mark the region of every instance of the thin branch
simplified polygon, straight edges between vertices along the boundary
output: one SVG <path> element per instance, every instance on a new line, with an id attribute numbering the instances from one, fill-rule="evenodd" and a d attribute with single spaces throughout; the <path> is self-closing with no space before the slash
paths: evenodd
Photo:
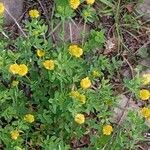
<path id="1" fill-rule="evenodd" d="M 8 39 L 10 38 L 5 34 L 6 33 L 2 31 L 1 33 L 4 35 L 2 36 L 4 36 Z"/>
<path id="2" fill-rule="evenodd" d="M 47 37 L 49 37 L 59 28 L 62 23 L 62 21 L 60 21 L 55 28 L 51 31 Z"/>
<path id="3" fill-rule="evenodd" d="M 17 21 L 8 10 L 8 9 L 5 8 L 5 9 L 9 16 L 13 19 L 15 23 L 18 27 L 24 36 L 27 37 L 26 33 L 24 32 L 22 28 Z"/>
<path id="4" fill-rule="evenodd" d="M 48 24 L 49 29 L 48 27 L 48 33 L 50 30 L 50 25 L 51 27 L 50 20 L 49 19 L 47 10 L 46 10 L 41 2 L 41 0 L 38 0 L 38 2 L 40 5 L 46 17 L 46 20 Z"/>
<path id="5" fill-rule="evenodd" d="M 134 73 L 133 68 L 129 61 L 123 56 L 122 56 L 128 65 L 131 71 L 131 75 L 133 79 L 134 77 Z"/>
<path id="6" fill-rule="evenodd" d="M 70 35 L 70 39 L 71 43 L 73 42 L 72 35 L 73 35 L 72 32 L 72 26 L 70 22 L 69 24 Z"/>
<path id="7" fill-rule="evenodd" d="M 82 46 L 83 46 L 85 39 L 85 35 L 86 25 L 86 21 L 84 22 L 83 31 L 82 42 Z"/>

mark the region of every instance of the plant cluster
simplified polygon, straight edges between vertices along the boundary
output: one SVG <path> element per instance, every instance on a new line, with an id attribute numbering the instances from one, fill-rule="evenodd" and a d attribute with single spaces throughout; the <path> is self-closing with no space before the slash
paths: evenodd
<path id="1" fill-rule="evenodd" d="M 145 106 L 141 111 L 137 112 L 132 111 L 128 114 L 126 122 L 118 129 L 112 120 L 113 110 L 116 106 L 118 99 L 112 82 L 113 76 L 117 74 L 123 63 L 122 60 L 116 57 L 111 58 L 101 54 L 97 54 L 97 49 L 101 49 L 106 43 L 105 31 L 103 29 L 91 30 L 87 38 L 84 43 L 76 43 L 64 42 L 64 37 L 58 45 L 53 43 L 52 38 L 46 37 L 48 27 L 41 18 L 40 12 L 36 8 L 29 11 L 30 19 L 26 21 L 24 29 L 26 37 L 20 36 L 13 40 L 4 36 L 0 36 L 0 145 L 7 150 L 25 150 L 30 149 L 59 150 L 67 150 L 71 149 L 71 145 L 75 140 L 79 140 L 86 136 L 90 137 L 90 142 L 82 149 L 97 150 L 108 149 L 113 150 L 125 148 L 134 149 L 138 141 L 142 139 L 142 133 L 146 128 L 143 117 L 150 120 L 150 108 Z M 71 19 L 76 15 L 75 11 L 81 3 L 79 0 L 56 0 L 55 20 L 62 19 L 62 31 L 64 31 L 64 22 Z M 135 95 L 145 101 L 149 100 L 150 94 L 146 87 L 150 82 L 150 75 L 146 74 L 141 78 L 136 78 L 125 82 L 124 86 L 128 88 Z M 83 11 L 85 22 L 90 22 L 92 16 L 91 11 L 93 9 L 94 0 L 85 0 Z M 3 17 L 4 7 L 3 3 L 0 3 L 0 13 Z M 145 87 L 140 90 L 142 82 Z M 5 32 L 1 25 L 0 31 Z M 62 32 L 62 37 L 65 35 Z M 83 39 L 85 33 L 83 33 Z"/>

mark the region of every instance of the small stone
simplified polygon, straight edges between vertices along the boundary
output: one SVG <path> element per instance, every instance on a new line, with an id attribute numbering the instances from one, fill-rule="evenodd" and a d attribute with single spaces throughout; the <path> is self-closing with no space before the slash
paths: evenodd
<path id="1" fill-rule="evenodd" d="M 127 68 L 125 69 L 123 69 L 122 72 L 123 78 L 130 79 L 132 79 L 131 71 Z"/>
<path id="2" fill-rule="evenodd" d="M 140 62 L 139 64 L 145 67 L 150 68 L 150 57 L 149 57 L 145 59 Z"/>
<path id="3" fill-rule="evenodd" d="M 139 110 L 139 106 L 131 99 L 130 99 L 124 95 L 122 94 L 118 96 L 118 106 L 113 110 L 112 121 L 113 122 L 119 124 L 117 123 L 122 124 L 124 122 L 127 116 L 129 110 L 131 110 L 135 111 Z"/>
<path id="4" fill-rule="evenodd" d="M 144 0 L 143 3 L 140 3 L 137 8 L 137 11 L 138 13 L 143 15 L 143 19 L 145 20 L 149 20 L 150 18 L 150 0 Z"/>
<path id="5" fill-rule="evenodd" d="M 17 20 L 19 19 L 22 14 L 23 8 L 23 0 L 0 0 L 0 2 L 4 3 L 4 5 L 6 9 L 4 15 L 4 24 L 5 26 L 9 26 L 14 24 L 14 20 L 12 18 L 7 12 L 7 11 Z"/>
<path id="6" fill-rule="evenodd" d="M 125 117 L 123 113 L 126 112 L 126 108 L 127 110 L 126 106 L 128 102 L 128 98 L 124 95 L 119 95 L 118 98 L 119 102 L 118 100 L 118 106 L 114 109 L 114 113 L 112 117 L 113 122 L 117 123 L 121 120 L 119 119 L 124 120 L 125 118 Z"/>

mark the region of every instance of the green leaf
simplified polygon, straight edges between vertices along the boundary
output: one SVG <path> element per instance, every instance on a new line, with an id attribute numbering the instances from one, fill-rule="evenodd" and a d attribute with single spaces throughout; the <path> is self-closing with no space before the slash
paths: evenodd
<path id="1" fill-rule="evenodd" d="M 101 2 L 108 6 L 112 8 L 114 7 L 114 4 L 111 2 L 107 0 L 100 0 Z"/>
<path id="2" fill-rule="evenodd" d="M 146 48 L 140 48 L 138 51 L 138 55 L 142 57 L 143 58 L 144 58 L 148 57 L 149 53 L 148 55 L 148 49 Z"/>

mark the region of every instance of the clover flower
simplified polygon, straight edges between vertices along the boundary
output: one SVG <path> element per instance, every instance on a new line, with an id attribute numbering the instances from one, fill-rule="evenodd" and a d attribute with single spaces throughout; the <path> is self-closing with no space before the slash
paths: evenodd
<path id="1" fill-rule="evenodd" d="M 71 91 L 70 94 L 71 97 L 74 98 L 79 98 L 77 97 L 81 94 L 77 91 Z"/>
<path id="2" fill-rule="evenodd" d="M 141 100 L 148 100 L 150 98 L 150 94 L 149 90 L 143 89 L 141 90 L 140 91 L 139 96 Z"/>
<path id="3" fill-rule="evenodd" d="M 91 87 L 91 82 L 89 78 L 87 77 L 85 78 L 80 81 L 80 84 L 81 88 L 86 89 Z"/>
<path id="4" fill-rule="evenodd" d="M 54 60 L 47 60 L 43 62 L 43 67 L 44 65 L 45 69 L 50 70 L 54 70 L 55 65 Z"/>
<path id="5" fill-rule="evenodd" d="M 77 100 L 82 104 L 85 104 L 86 100 L 86 96 L 82 94 L 81 94 L 77 91 L 71 91 L 70 94 L 71 97 Z"/>
<path id="6" fill-rule="evenodd" d="M 76 45 L 72 45 L 70 46 L 69 47 L 69 52 L 71 55 L 79 58 L 80 57 L 83 55 L 83 49 Z"/>
<path id="7" fill-rule="evenodd" d="M 4 5 L 1 1 L 0 3 L 0 14 L 3 14 L 5 9 Z"/>
<path id="8" fill-rule="evenodd" d="M 15 80 L 13 80 L 11 84 L 13 87 L 17 86 L 19 83 L 19 81 Z"/>
<path id="9" fill-rule="evenodd" d="M 103 126 L 103 134 L 106 135 L 110 135 L 113 131 L 113 129 L 111 125 L 107 125 Z"/>
<path id="10" fill-rule="evenodd" d="M 10 64 L 9 71 L 10 72 L 13 74 L 18 74 L 19 69 L 19 65 L 17 64 L 12 64 L 11 66 Z"/>
<path id="11" fill-rule="evenodd" d="M 92 72 L 92 75 L 95 77 L 100 77 L 101 75 L 99 71 L 95 70 Z"/>
<path id="12" fill-rule="evenodd" d="M 79 124 L 83 124 L 85 121 L 85 116 L 82 114 L 80 113 L 76 115 L 74 119 L 75 119 L 75 122 Z"/>
<path id="13" fill-rule="evenodd" d="M 78 97 L 78 101 L 79 100 L 81 104 L 85 104 L 86 102 L 86 96 L 82 94 L 81 93 Z"/>
<path id="14" fill-rule="evenodd" d="M 40 15 L 38 10 L 34 9 L 29 11 L 29 16 L 32 18 L 38 18 Z"/>
<path id="15" fill-rule="evenodd" d="M 10 64 L 9 71 L 10 72 L 13 74 L 17 74 L 21 76 L 25 76 L 28 72 L 28 67 L 24 64 L 19 64 L 21 65 L 16 64 L 12 64 L 11 66 Z"/>
<path id="16" fill-rule="evenodd" d="M 145 85 L 150 84 L 150 74 L 143 74 L 142 79 L 143 79 L 142 82 L 143 80 L 143 85 Z"/>
<path id="17" fill-rule="evenodd" d="M 45 51 L 43 50 L 38 49 L 36 52 L 37 52 L 37 56 L 39 57 L 43 57 L 45 55 Z"/>
<path id="18" fill-rule="evenodd" d="M 24 120 L 29 123 L 33 123 L 35 120 L 34 116 L 30 114 L 26 114 L 24 117 Z"/>
<path id="19" fill-rule="evenodd" d="M 76 9 L 77 9 L 80 4 L 80 0 L 70 0 L 69 3 L 71 8 L 75 10 Z"/>
<path id="20" fill-rule="evenodd" d="M 141 109 L 140 112 L 142 116 L 146 118 L 150 118 L 150 109 L 145 107 Z"/>
<path id="21" fill-rule="evenodd" d="M 95 1 L 96 0 L 86 0 L 86 2 L 88 5 L 92 5 Z"/>
<path id="22" fill-rule="evenodd" d="M 25 76 L 28 72 L 28 67 L 24 64 L 20 64 L 19 66 L 18 75 L 23 76 Z"/>
<path id="23" fill-rule="evenodd" d="M 11 137 L 13 140 L 17 140 L 20 135 L 18 130 L 14 130 L 10 132 Z"/>

